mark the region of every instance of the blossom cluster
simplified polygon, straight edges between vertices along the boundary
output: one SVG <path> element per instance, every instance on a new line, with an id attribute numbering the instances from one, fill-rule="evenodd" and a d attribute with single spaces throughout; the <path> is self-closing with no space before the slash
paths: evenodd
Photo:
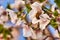
<path id="1" fill-rule="evenodd" d="M 50 9 L 49 9 L 45 7 L 47 4 L 48 0 L 45 0 L 42 2 L 35 0 L 37 1 L 31 0 L 14 0 L 16 1 L 12 4 L 9 4 L 9 8 L 8 6 L 6 9 L 2 7 L 4 6 L 0 6 L 0 24 L 3 25 L 4 28 L 8 30 L 13 30 L 10 32 L 13 37 L 11 40 L 17 40 L 17 36 L 18 38 L 20 31 L 19 33 L 19 29 L 23 29 L 23 36 L 28 39 L 25 40 L 32 40 L 30 39 L 35 40 L 60 40 L 60 35 L 59 37 L 60 33 L 60 9 L 55 5 L 57 4 L 53 4 Z M 11 38 L 10 34 L 9 36 L 8 34 L 8 38 Z M 2 40 L 2 39 L 0 36 L 1 40 Z M 1 33 L 0 35 L 1 37 Z M 4 30 L 3 29 L 3 31 L 4 31 Z M 2 35 L 3 35 L 3 34 L 2 33 Z"/>

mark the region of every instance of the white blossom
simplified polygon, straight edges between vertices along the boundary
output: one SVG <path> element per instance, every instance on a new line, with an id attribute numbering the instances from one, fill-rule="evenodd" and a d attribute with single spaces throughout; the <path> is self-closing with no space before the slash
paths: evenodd
<path id="1" fill-rule="evenodd" d="M 51 8 L 51 11 L 54 12 L 55 10 L 56 4 L 53 4 Z"/>
<path id="2" fill-rule="evenodd" d="M 40 15 L 40 29 L 43 30 L 45 29 L 48 24 L 49 24 L 50 20 L 49 16 L 45 14 L 41 14 L 43 15 Z"/>
<path id="3" fill-rule="evenodd" d="M 17 40 L 19 36 L 19 31 L 16 29 L 14 27 L 11 33 L 13 37 L 12 40 Z"/>
<path id="4" fill-rule="evenodd" d="M 37 38 L 36 34 L 32 28 L 29 28 L 32 30 L 30 30 L 32 34 L 31 37 L 33 39 L 37 39 Z"/>
<path id="5" fill-rule="evenodd" d="M 32 34 L 30 29 L 26 24 L 23 29 L 23 36 L 26 37 L 30 37 Z"/>
<path id="6" fill-rule="evenodd" d="M 18 19 L 15 25 L 20 25 L 22 21 L 21 19 L 22 18 Z"/>
<path id="7" fill-rule="evenodd" d="M 0 18 L 2 21 L 7 22 L 8 20 L 8 16 L 6 16 L 2 15 Z"/>
<path id="8" fill-rule="evenodd" d="M 43 34 L 40 30 L 37 34 L 37 38 L 38 40 L 42 40 L 43 38 Z"/>
<path id="9" fill-rule="evenodd" d="M 13 23 L 16 23 L 17 18 L 18 20 L 17 16 L 13 10 L 11 10 L 7 9 L 6 11 L 10 12 L 8 13 L 11 19 L 12 24 Z"/>
<path id="10" fill-rule="evenodd" d="M 60 26 L 58 26 L 58 30 L 60 33 Z"/>
<path id="11" fill-rule="evenodd" d="M 37 12 L 36 10 L 31 10 L 29 13 L 27 17 L 29 17 L 27 18 L 29 22 L 29 20 L 33 20 L 33 19 L 35 16 Z M 29 18 L 29 19 L 28 18 Z M 32 21 L 31 22 L 32 22 Z"/>
<path id="12" fill-rule="evenodd" d="M 37 20 L 36 18 L 37 17 L 33 18 L 32 23 L 35 24 L 39 22 L 41 20 Z"/>
<path id="13" fill-rule="evenodd" d="M 4 6 L 0 6 L 0 15 L 6 10 L 2 7 Z"/>
<path id="14" fill-rule="evenodd" d="M 21 6 L 25 4 L 25 2 L 21 0 L 22 1 L 18 0 L 15 0 L 15 3 L 11 4 L 10 5 L 10 6 L 12 9 L 16 8 L 14 9 L 19 9 L 20 5 L 21 5 Z"/>
<path id="15" fill-rule="evenodd" d="M 59 35 L 58 30 L 54 30 L 57 32 L 54 34 L 54 38 L 55 37 L 59 38 Z"/>
<path id="16" fill-rule="evenodd" d="M 60 10 L 58 8 L 57 10 L 58 14 L 60 14 Z"/>
<path id="17" fill-rule="evenodd" d="M 40 17 L 48 19 L 52 19 L 46 14 L 42 14 L 38 17 Z"/>
<path id="18" fill-rule="evenodd" d="M 42 3 L 34 2 L 31 6 L 32 9 L 36 9 L 37 6 L 40 10 L 42 6 Z"/>
<path id="19" fill-rule="evenodd" d="M 52 37 L 47 37 L 46 40 L 53 40 Z"/>

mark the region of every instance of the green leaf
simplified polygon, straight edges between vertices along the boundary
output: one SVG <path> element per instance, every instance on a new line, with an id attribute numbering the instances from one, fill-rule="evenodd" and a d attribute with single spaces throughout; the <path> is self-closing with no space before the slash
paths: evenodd
<path id="1" fill-rule="evenodd" d="M 56 11 L 52 14 L 54 14 L 54 16 L 58 16 L 58 12 Z"/>
<path id="2" fill-rule="evenodd" d="M 9 30 L 8 29 L 4 29 L 3 34 L 3 38 L 6 39 L 7 39 L 7 35 L 10 35 L 11 37 L 11 34 Z"/>
<path id="3" fill-rule="evenodd" d="M 2 24 L 0 24 L 0 33 L 4 32 L 3 31 L 3 29 L 4 29 Z"/>
<path id="4" fill-rule="evenodd" d="M 55 2 L 60 9 L 60 0 L 55 0 Z"/>
<path id="5" fill-rule="evenodd" d="M 58 24 L 57 24 L 55 19 L 52 19 L 50 22 L 51 25 L 55 28 L 59 27 L 58 26 Z"/>
<path id="6" fill-rule="evenodd" d="M 8 4 L 7 7 L 9 9 L 11 9 L 10 4 Z"/>
<path id="7" fill-rule="evenodd" d="M 2 24 L 0 24 L 0 33 L 4 34 L 3 35 L 3 38 L 6 40 L 7 39 L 7 35 L 10 35 L 12 39 L 11 31 L 5 28 L 4 28 Z"/>
<path id="8" fill-rule="evenodd" d="M 38 0 L 41 2 L 46 1 L 44 0 Z"/>
<path id="9" fill-rule="evenodd" d="M 28 12 L 28 14 L 31 9 L 30 5 L 28 4 L 26 4 L 26 7 Z"/>

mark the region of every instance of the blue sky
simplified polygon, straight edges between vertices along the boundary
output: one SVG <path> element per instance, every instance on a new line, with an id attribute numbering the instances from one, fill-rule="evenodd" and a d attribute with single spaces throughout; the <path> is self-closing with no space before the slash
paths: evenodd
<path id="1" fill-rule="evenodd" d="M 9 2 L 10 4 L 15 2 L 13 1 L 15 0 L 0 0 L 0 5 L 2 5 L 5 9 L 7 6 Z M 21 34 L 22 35 L 20 35 L 18 40 L 25 40 L 22 34 L 23 34 L 22 31 L 23 30 L 20 30 Z M 53 3 L 54 0 L 50 0 L 48 1 L 52 4 L 54 4 L 54 1 Z M 48 6 L 47 5 L 47 7 L 48 7 Z"/>
<path id="2" fill-rule="evenodd" d="M 48 1 L 52 4 L 54 4 L 54 0 L 50 0 Z"/>
<path id="3" fill-rule="evenodd" d="M 0 0 L 0 5 L 1 5 L 5 8 L 6 8 L 8 3 L 11 3 L 9 4 L 14 3 L 14 0 Z M 53 3 L 54 0 L 50 0 L 48 1 L 52 4 L 54 4 L 54 1 Z"/>
<path id="4" fill-rule="evenodd" d="M 14 0 L 0 0 L 0 5 L 1 5 L 5 8 L 6 8 L 8 3 L 11 3 L 9 4 L 14 3 Z"/>

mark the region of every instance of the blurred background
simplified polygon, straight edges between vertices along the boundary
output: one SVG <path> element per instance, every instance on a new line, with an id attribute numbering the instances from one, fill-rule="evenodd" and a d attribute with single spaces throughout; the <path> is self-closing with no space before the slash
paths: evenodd
<path id="1" fill-rule="evenodd" d="M 0 0 L 0 7 L 2 5 L 5 9 L 9 3 L 10 4 L 14 3 L 14 0 Z M 27 40 L 23 37 L 22 33 L 23 35 L 22 29 L 20 29 L 20 33 L 21 33 L 18 39 L 19 40 Z M 55 0 L 49 0 L 50 5 L 51 4 L 55 4 L 54 1 Z M 49 8 L 48 4 L 46 7 Z"/>

